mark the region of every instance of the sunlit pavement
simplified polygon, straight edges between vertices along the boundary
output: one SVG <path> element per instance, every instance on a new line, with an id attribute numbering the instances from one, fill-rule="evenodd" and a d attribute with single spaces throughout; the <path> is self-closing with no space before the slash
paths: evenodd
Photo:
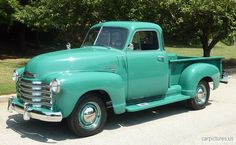
<path id="1" fill-rule="evenodd" d="M 184 102 L 177 103 L 135 113 L 128 113 L 121 115 L 114 115 L 110 112 L 106 127 L 103 132 L 97 135 L 85 138 L 78 138 L 73 135 L 67 127 L 66 122 L 58 123 L 49 123 L 35 120 L 23 121 L 22 116 L 14 113 L 8 113 L 6 109 L 8 103 L 0 103 L 0 145 L 23 145 L 52 144 L 69 144 L 92 145 L 96 144 L 101 145 L 123 145 L 121 144 L 130 145 L 186 145 L 202 145 L 228 145 L 226 144 L 235 145 L 236 143 L 236 77 L 234 76 L 227 85 L 223 84 L 216 90 L 211 92 L 211 97 L 208 105 L 205 109 L 197 111 L 192 111 L 187 108 Z"/>

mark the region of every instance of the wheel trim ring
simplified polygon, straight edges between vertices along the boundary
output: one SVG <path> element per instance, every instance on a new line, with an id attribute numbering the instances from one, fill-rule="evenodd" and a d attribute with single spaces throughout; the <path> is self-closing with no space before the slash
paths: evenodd
<path id="1" fill-rule="evenodd" d="M 82 106 L 81 109 L 81 110 L 78 116 L 79 122 L 81 127 L 88 130 L 93 130 L 98 127 L 101 121 L 101 110 L 99 106 L 96 102 L 88 102 Z M 90 114 L 86 114 L 86 113 L 88 109 L 92 109 L 94 111 L 89 113 L 92 113 Z"/>
<path id="2" fill-rule="evenodd" d="M 198 85 L 198 86 L 196 90 L 196 95 L 195 100 L 197 104 L 202 105 L 206 102 L 207 98 L 207 91 L 206 87 L 202 84 Z"/>

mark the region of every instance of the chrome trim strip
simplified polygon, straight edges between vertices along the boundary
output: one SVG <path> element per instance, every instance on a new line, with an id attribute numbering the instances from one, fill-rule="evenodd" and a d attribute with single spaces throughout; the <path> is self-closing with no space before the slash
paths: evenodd
<path id="1" fill-rule="evenodd" d="M 52 98 L 40 96 L 28 96 L 22 95 L 24 96 L 20 96 L 28 99 L 32 99 L 30 100 L 35 99 L 40 99 L 50 101 L 52 100 Z"/>
<path id="2" fill-rule="evenodd" d="M 23 90 L 24 94 L 30 95 L 32 95 L 32 93 L 40 93 L 50 96 L 51 92 L 49 92 L 42 90 L 36 90 L 38 91 L 35 90 L 23 88 L 20 87 L 20 91 L 22 92 Z M 30 94 L 28 94 L 28 93 L 29 93 Z"/>
<path id="3" fill-rule="evenodd" d="M 26 102 L 33 105 L 40 105 L 44 106 L 53 107 L 51 106 L 53 105 L 48 102 L 42 102 L 41 100 L 39 101 L 33 101 L 29 99 L 27 99 L 23 97 L 21 99 L 25 102 Z M 37 99 L 36 97 L 35 99 Z"/>
<path id="4" fill-rule="evenodd" d="M 20 86 L 25 87 L 30 87 L 28 88 L 35 87 L 41 87 L 45 89 L 48 89 L 49 91 L 50 87 L 49 85 L 39 85 L 27 83 L 25 83 L 21 81 L 19 83 Z"/>
<path id="5" fill-rule="evenodd" d="M 41 85 L 44 84 L 40 81 L 32 81 L 32 84 L 35 85 Z"/>

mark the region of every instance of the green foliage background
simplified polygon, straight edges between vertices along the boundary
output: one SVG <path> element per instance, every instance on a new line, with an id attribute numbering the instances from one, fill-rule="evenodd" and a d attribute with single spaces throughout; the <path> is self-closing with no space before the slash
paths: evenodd
<path id="1" fill-rule="evenodd" d="M 204 56 L 209 54 L 212 48 L 221 40 L 228 38 L 232 39 L 236 31 L 236 0 L 164 0 L 166 1 L 158 0 L 0 0 L 0 23 L 7 23 L 11 25 L 15 23 L 20 23 L 26 26 L 32 30 L 41 31 L 45 31 L 56 30 L 61 38 L 65 40 L 70 40 L 74 42 L 80 43 L 85 30 L 93 24 L 105 20 L 107 21 L 118 20 L 148 21 L 160 24 L 164 30 L 165 34 L 165 38 L 168 44 L 177 43 L 190 45 L 194 43 L 201 43 L 204 50 Z"/>

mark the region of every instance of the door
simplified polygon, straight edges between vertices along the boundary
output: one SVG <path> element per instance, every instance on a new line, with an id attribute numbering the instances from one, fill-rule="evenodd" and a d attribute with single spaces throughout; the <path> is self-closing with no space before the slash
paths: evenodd
<path id="1" fill-rule="evenodd" d="M 128 100 L 138 99 L 148 97 L 163 95 L 165 94 L 168 88 L 168 63 L 167 56 L 165 52 L 159 49 L 158 38 L 157 32 L 152 30 L 138 31 L 134 34 L 132 42 L 132 46 L 133 46 L 131 50 L 127 51 L 128 74 Z"/>

